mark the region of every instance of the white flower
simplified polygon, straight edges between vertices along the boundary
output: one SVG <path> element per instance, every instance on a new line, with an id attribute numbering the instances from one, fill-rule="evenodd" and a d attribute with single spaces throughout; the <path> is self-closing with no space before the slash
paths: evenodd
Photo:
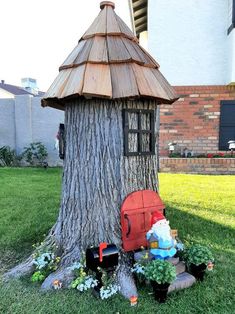
<path id="1" fill-rule="evenodd" d="M 120 288 L 121 287 L 116 284 L 112 284 L 114 285 L 110 285 L 106 287 L 101 287 L 100 292 L 100 298 L 102 299 L 106 299 L 117 293 L 120 289 Z"/>
<path id="2" fill-rule="evenodd" d="M 98 285 L 98 281 L 91 276 L 86 276 L 83 283 L 79 284 L 77 287 L 78 290 L 82 292 L 83 291 L 85 291 L 91 288 L 93 288 Z"/>
<path id="3" fill-rule="evenodd" d="M 37 258 L 33 260 L 33 264 L 37 266 L 35 267 L 40 270 L 41 269 L 47 266 L 50 261 L 54 260 L 55 257 L 53 253 L 44 253 L 38 257 Z"/>
<path id="4" fill-rule="evenodd" d="M 138 263 L 135 263 L 132 269 L 131 268 L 131 272 L 139 274 L 143 274 L 144 276 L 145 271 L 145 267 L 142 265 Z"/>

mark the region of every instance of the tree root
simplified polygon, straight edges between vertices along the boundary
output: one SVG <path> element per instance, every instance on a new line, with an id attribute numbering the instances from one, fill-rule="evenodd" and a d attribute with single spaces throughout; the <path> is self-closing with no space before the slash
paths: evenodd
<path id="1" fill-rule="evenodd" d="M 80 258 L 80 250 L 78 247 L 74 247 L 73 249 L 68 252 L 64 252 L 64 253 L 61 257 L 61 259 L 59 269 L 52 273 L 46 278 L 42 284 L 41 289 L 45 291 L 49 290 L 53 288 L 53 283 L 55 280 L 59 280 L 62 284 L 63 289 L 64 288 L 68 288 L 74 278 L 73 270 L 70 268 L 75 262 L 79 262 Z"/>
<path id="2" fill-rule="evenodd" d="M 74 273 L 70 266 L 72 266 L 74 262 L 78 262 L 81 256 L 80 254 L 80 250 L 77 246 L 69 252 L 64 252 L 61 258 L 60 267 L 56 271 L 52 273 L 46 278 L 42 284 L 41 290 L 46 291 L 54 288 L 54 281 L 59 280 L 62 284 L 62 288 L 69 288 L 71 283 L 74 278 Z M 124 297 L 129 299 L 133 296 L 137 296 L 137 291 L 135 283 L 132 274 L 130 270 L 130 257 L 126 254 L 121 253 L 121 257 L 119 263 L 117 271 L 117 282 L 120 287 L 120 292 Z M 20 278 L 32 274 L 34 270 L 33 255 L 31 255 L 28 259 L 13 268 L 7 272 L 3 276 L 3 280 L 7 281 L 14 278 Z"/>
<path id="3" fill-rule="evenodd" d="M 15 279 L 19 278 L 32 274 L 34 270 L 33 257 L 33 256 L 34 251 L 26 260 L 19 264 L 14 267 L 8 271 L 4 274 L 3 275 L 3 281 L 7 281 L 11 279 Z M 55 243 L 55 240 L 53 235 L 54 231 L 54 226 L 50 231 L 48 235 L 44 241 L 42 245 L 42 247 L 52 246 L 53 243 Z"/>
<path id="4" fill-rule="evenodd" d="M 119 263 L 119 265 L 117 271 L 117 280 L 120 287 L 120 292 L 124 297 L 129 299 L 133 296 L 138 296 L 137 290 L 133 276 L 131 272 L 131 259 L 132 259 L 131 255 L 127 253 L 121 252 L 121 257 Z"/>
<path id="5" fill-rule="evenodd" d="M 120 287 L 120 292 L 124 297 L 129 299 L 133 296 L 137 296 L 138 295 L 136 286 L 132 275 L 130 269 L 129 269 L 124 265 L 122 265 L 118 270 L 117 277 L 118 283 Z"/>
<path id="6" fill-rule="evenodd" d="M 69 287 L 71 283 L 74 278 L 73 270 L 70 267 L 64 268 L 63 267 L 52 273 L 46 278 L 42 284 L 41 289 L 41 290 L 46 291 L 47 291 L 54 288 L 53 282 L 56 280 L 59 280 L 62 284 L 62 288 L 69 288 Z"/>
<path id="7" fill-rule="evenodd" d="M 6 281 L 7 281 L 14 278 L 19 278 L 32 274 L 32 273 L 34 269 L 33 261 L 33 257 L 31 255 L 28 259 L 18 265 L 14 267 L 8 271 L 3 275 L 3 280 Z"/>

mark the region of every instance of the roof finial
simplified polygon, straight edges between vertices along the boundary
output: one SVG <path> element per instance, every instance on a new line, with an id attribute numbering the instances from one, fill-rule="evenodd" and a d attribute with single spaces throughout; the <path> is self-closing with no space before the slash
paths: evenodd
<path id="1" fill-rule="evenodd" d="M 106 6 L 111 6 L 114 10 L 115 8 L 115 3 L 110 1 L 102 1 L 100 4 L 100 9 L 102 9 Z"/>

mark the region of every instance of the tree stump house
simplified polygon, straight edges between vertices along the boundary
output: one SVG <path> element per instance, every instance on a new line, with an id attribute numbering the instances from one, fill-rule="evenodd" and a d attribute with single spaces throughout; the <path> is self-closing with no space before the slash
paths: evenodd
<path id="1" fill-rule="evenodd" d="M 176 93 L 161 73 L 157 62 L 138 44 L 138 40 L 126 25 L 114 11 L 114 3 L 105 1 L 100 4 L 101 11 L 92 24 L 79 41 L 77 45 L 61 66 L 57 77 L 42 100 L 42 106 L 48 106 L 65 111 L 65 138 L 66 142 L 64 162 L 62 196 L 60 214 L 53 231 L 56 240 L 64 252 L 62 260 L 65 266 L 78 258 L 80 250 L 92 245 L 98 246 L 100 242 L 114 243 L 121 248 L 121 236 L 120 209 L 124 200 L 130 193 L 140 190 L 158 190 L 158 151 L 157 147 L 158 141 L 159 115 L 158 106 L 162 104 L 172 104 L 177 98 Z"/>

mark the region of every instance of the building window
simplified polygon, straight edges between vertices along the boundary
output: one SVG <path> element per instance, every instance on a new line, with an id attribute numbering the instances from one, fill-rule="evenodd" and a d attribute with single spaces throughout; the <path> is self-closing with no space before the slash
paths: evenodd
<path id="1" fill-rule="evenodd" d="M 155 122 L 154 115 L 154 110 L 146 110 L 128 109 L 123 110 L 124 120 L 124 150 L 125 156 L 150 155 L 155 155 L 155 149 L 154 120 Z"/>
<path id="2" fill-rule="evenodd" d="M 230 0 L 229 3 L 229 25 L 230 25 L 228 29 L 228 34 L 232 31 L 235 26 L 235 0 Z"/>
<path id="3" fill-rule="evenodd" d="M 233 140 L 235 140 L 235 100 L 231 101 L 227 100 L 228 101 L 221 101 L 220 120 L 219 142 L 219 150 L 226 150 L 227 152 L 229 146 L 228 141 Z"/>

